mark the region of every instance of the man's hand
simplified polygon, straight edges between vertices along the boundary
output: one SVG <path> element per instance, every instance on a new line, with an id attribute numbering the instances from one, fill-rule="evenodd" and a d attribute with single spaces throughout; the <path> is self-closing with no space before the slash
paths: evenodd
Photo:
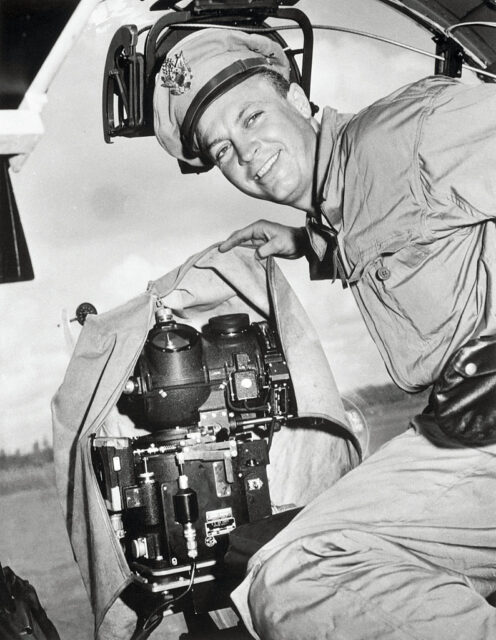
<path id="1" fill-rule="evenodd" d="M 298 228 L 283 225 L 265 220 L 260 220 L 232 233 L 225 241 L 220 244 L 219 251 L 223 253 L 228 251 L 236 246 L 246 243 L 251 243 L 256 248 L 256 258 L 263 259 L 271 255 L 282 257 L 289 259 L 295 259 L 303 257 L 308 239 L 306 231 L 304 227 Z"/>

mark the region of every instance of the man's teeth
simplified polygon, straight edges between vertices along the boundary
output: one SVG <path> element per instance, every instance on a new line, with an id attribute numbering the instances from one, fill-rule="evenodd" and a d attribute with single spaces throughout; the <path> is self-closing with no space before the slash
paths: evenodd
<path id="1" fill-rule="evenodd" d="M 271 157 L 269 159 L 262 167 L 258 172 L 255 177 L 256 181 L 262 178 L 270 169 L 276 161 L 279 155 L 279 152 L 278 152 Z"/>

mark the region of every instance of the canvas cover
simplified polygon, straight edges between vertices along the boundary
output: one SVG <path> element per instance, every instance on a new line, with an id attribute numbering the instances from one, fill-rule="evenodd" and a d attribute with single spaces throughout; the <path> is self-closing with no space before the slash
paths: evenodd
<path id="1" fill-rule="evenodd" d="M 57 486 L 75 556 L 93 608 L 95 619 L 95 638 L 102 640 L 129 640 L 136 624 L 136 616 L 118 597 L 134 579 L 119 543 L 113 532 L 91 463 L 91 435 L 142 435 L 117 410 L 115 406 L 142 350 L 149 330 L 153 326 L 155 305 L 160 298 L 176 315 L 199 329 L 210 316 L 226 313 L 248 312 L 252 321 L 271 317 L 275 319 L 294 386 L 300 420 L 294 425 L 284 427 L 274 436 L 268 469 L 272 500 L 275 505 L 304 505 L 332 484 L 359 461 L 359 446 L 351 431 L 328 363 L 318 337 L 297 297 L 274 260 L 256 261 L 252 248 L 239 247 L 222 255 L 215 245 L 192 257 L 184 264 L 148 286 L 147 291 L 114 310 L 95 316 L 88 316 L 77 343 L 62 384 L 53 400 L 54 449 Z M 328 420 L 329 429 L 314 429 L 303 419 L 311 416 Z M 150 637 L 167 638 L 167 618 Z"/>

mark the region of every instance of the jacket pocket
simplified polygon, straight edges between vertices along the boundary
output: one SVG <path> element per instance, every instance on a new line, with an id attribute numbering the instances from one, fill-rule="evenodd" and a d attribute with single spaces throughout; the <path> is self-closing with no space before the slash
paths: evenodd
<path id="1" fill-rule="evenodd" d="M 410 244 L 393 253 L 384 254 L 369 267 L 369 275 L 380 297 L 393 313 L 397 315 L 406 330 L 410 329 L 419 338 L 428 342 L 442 331 L 444 334 L 457 315 L 457 275 L 453 270 L 452 261 L 446 256 L 441 246 Z"/>

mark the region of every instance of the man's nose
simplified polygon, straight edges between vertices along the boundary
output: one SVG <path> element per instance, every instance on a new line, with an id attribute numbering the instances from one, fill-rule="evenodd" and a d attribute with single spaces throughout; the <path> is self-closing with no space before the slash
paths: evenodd
<path id="1" fill-rule="evenodd" d="M 238 141 L 237 148 L 238 161 L 240 165 L 249 164 L 253 160 L 256 155 L 258 151 L 259 145 L 257 141 L 253 139 L 245 140 Z"/>

